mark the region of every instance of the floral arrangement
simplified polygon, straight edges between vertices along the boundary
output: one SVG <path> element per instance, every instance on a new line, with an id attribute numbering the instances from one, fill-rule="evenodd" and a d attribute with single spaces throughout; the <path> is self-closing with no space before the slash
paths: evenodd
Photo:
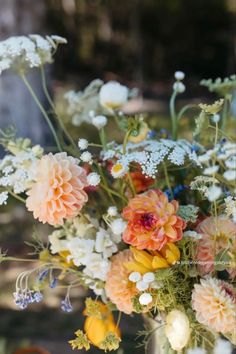
<path id="1" fill-rule="evenodd" d="M 18 275 L 14 297 L 15 304 L 22 310 L 32 303 L 42 301 L 45 287 L 53 288 L 62 284 L 66 290 L 60 306 L 63 311 L 70 312 L 74 309 L 70 299 L 70 289 L 82 286 L 93 290 L 95 296 L 86 298 L 84 312 L 85 320 L 83 329 L 79 329 L 69 343 L 73 349 L 89 349 L 92 344 L 106 352 L 119 348 L 122 336 L 119 327 L 121 315 L 142 314 L 151 325 L 142 332 L 146 349 L 151 338 L 160 331 L 161 353 L 230 353 L 236 342 L 236 142 L 235 126 L 230 113 L 230 104 L 236 85 L 236 75 L 222 80 L 205 80 L 201 83 L 220 96 L 213 104 L 188 105 L 177 111 L 176 99 L 185 89 L 183 72 L 177 70 L 170 102 L 171 131 L 152 129 L 144 114 L 126 115 L 122 107 L 137 94 L 137 90 L 131 90 L 115 81 L 105 83 L 101 80 L 93 80 L 83 92 L 68 91 L 64 96 L 63 112 L 59 112 L 47 89 L 44 67 L 46 63 L 51 63 L 58 46 L 67 42 L 59 36 L 46 36 L 32 35 L 11 38 L 0 42 L 0 73 L 10 68 L 20 76 L 48 123 L 55 141 L 56 151 L 47 151 L 38 145 L 34 146 L 28 138 L 16 138 L 13 127 L 0 131 L 0 141 L 7 153 L 0 162 L 0 204 L 6 204 L 10 195 L 21 201 L 39 222 L 51 225 L 52 230 L 48 237 L 48 246 L 35 238 L 35 256 L 26 258 L 37 263 L 37 267 Z M 83 135 L 74 140 L 61 119 L 65 114 L 76 127 L 85 124 L 96 130 L 100 142 L 92 143 Z M 50 113 L 43 107 L 29 83 L 26 73 L 33 68 L 40 69 L 43 88 L 50 107 Z M 188 139 L 181 137 L 181 123 L 188 110 L 195 110 L 195 130 L 188 132 Z M 120 131 L 121 141 L 110 141 L 108 124 L 113 124 Z M 2 251 L 0 261 L 15 259 Z"/>

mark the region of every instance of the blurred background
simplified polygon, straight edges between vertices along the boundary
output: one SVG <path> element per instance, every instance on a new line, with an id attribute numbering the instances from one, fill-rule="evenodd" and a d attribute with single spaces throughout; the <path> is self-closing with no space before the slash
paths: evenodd
<path id="1" fill-rule="evenodd" d="M 61 98 L 67 89 L 81 90 L 93 79 L 100 78 L 106 81 L 114 79 L 130 87 L 139 88 L 139 96 L 126 109 L 133 112 L 148 112 L 151 124 L 168 128 L 168 102 L 173 83 L 173 75 L 176 70 L 183 70 L 186 74 L 185 84 L 187 89 L 177 102 L 180 106 L 185 103 L 211 100 L 216 98 L 198 83 L 201 79 L 223 77 L 236 73 L 236 0 L 80 0 L 0 0 L 0 41 L 10 36 L 35 33 L 43 34 L 55 34 L 68 38 L 68 45 L 60 47 L 56 55 L 54 64 L 47 68 L 48 86 L 57 103 L 61 102 Z M 26 265 L 15 263 L 10 265 L 1 265 L 0 286 L 0 354 L 9 354 L 16 353 L 16 348 L 32 345 L 37 345 L 46 349 L 52 354 L 72 353 L 66 342 L 81 325 L 83 320 L 81 314 L 84 292 L 73 293 L 74 313 L 66 316 L 58 310 L 61 294 L 58 290 L 48 292 L 44 304 L 35 306 L 24 312 L 17 311 L 13 303 L 12 294 L 16 277 Z M 3 128 L 10 124 L 15 124 L 19 136 L 30 137 L 34 142 L 47 146 L 52 142 L 50 133 L 34 103 L 18 77 L 8 72 L 0 76 L 0 127 Z M 10 205 L 0 210 L 0 248 L 7 250 L 10 255 L 25 255 L 29 250 L 23 241 L 31 239 L 33 228 L 33 219 L 20 204 L 11 201 Z M 131 354 L 137 330 L 142 329 L 142 320 L 135 318 L 124 318 L 122 324 L 124 338 L 123 352 Z M 33 71 L 28 76 L 42 103 L 44 99 L 38 73 Z M 76 139 L 89 133 L 87 127 L 72 127 L 71 122 L 66 122 Z M 43 239 L 50 231 L 41 225 L 36 225 L 37 231 Z M 143 349 L 135 349 L 135 353 L 143 353 Z"/>

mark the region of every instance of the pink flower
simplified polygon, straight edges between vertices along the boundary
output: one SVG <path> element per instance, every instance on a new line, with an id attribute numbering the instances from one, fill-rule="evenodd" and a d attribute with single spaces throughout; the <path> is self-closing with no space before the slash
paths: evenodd
<path id="1" fill-rule="evenodd" d="M 212 330 L 223 333 L 229 333 L 233 331 L 235 327 L 236 323 L 236 302 L 235 291 L 231 285 L 223 281 L 213 278 L 207 279 L 201 279 L 201 284 L 195 284 L 194 289 L 192 293 L 192 306 L 196 313 L 196 318 L 198 322 L 207 326 Z"/>
<path id="2" fill-rule="evenodd" d="M 84 169 L 78 166 L 76 159 L 67 155 L 66 153 L 58 153 L 54 155 L 52 153 L 43 156 L 37 165 L 36 176 L 36 180 L 33 184 L 28 192 L 28 197 L 26 201 L 26 205 L 29 211 L 32 211 L 35 218 L 44 223 L 48 223 L 52 225 L 62 225 L 65 219 L 75 218 L 88 199 L 87 195 L 84 189 L 87 185 L 86 173 Z"/>
<path id="3" fill-rule="evenodd" d="M 202 275 L 211 274 L 214 270 L 214 263 L 216 255 L 225 250 L 225 255 L 227 255 L 227 252 L 231 253 L 235 252 L 236 248 L 236 224 L 228 218 L 223 216 L 220 216 L 216 218 L 212 217 L 208 217 L 200 223 L 197 227 L 197 232 L 202 234 L 202 238 L 199 240 L 196 257 L 199 262 L 198 269 Z M 236 275 L 236 270 L 233 266 L 227 269 L 232 278 Z"/>
<path id="4" fill-rule="evenodd" d="M 159 190 L 151 190 L 146 193 L 141 194 L 130 200 L 128 206 L 123 209 L 123 216 L 128 222 L 127 226 L 123 234 L 123 238 L 124 242 L 130 244 L 140 250 L 144 249 L 151 250 L 159 250 L 168 242 L 175 242 L 181 239 L 183 230 L 186 225 L 185 221 L 176 215 L 178 208 L 178 202 L 175 200 L 169 202 L 167 196 Z"/>

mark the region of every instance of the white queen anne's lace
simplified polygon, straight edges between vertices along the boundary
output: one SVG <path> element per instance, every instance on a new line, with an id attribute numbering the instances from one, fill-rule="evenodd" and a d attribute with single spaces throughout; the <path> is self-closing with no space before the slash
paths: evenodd
<path id="1" fill-rule="evenodd" d="M 11 37 L 5 40 L 0 42 L 0 74 L 5 70 L 12 68 L 17 70 L 22 69 L 24 70 L 30 68 L 38 67 L 47 63 L 52 62 L 52 58 L 56 48 L 59 44 L 68 42 L 64 38 L 57 36 L 48 36 L 45 38 L 36 34 L 26 36 L 19 36 Z"/>
<path id="2" fill-rule="evenodd" d="M 150 140 L 146 140 L 138 144 L 127 143 L 126 152 L 127 153 L 123 154 L 123 145 L 114 146 L 112 155 L 111 149 L 107 151 L 103 151 L 101 155 L 104 160 L 114 157 L 118 158 L 117 164 L 121 163 L 124 167 L 128 168 L 130 163 L 137 163 L 141 166 L 143 174 L 151 177 L 155 177 L 155 175 L 158 171 L 159 166 L 165 159 L 175 165 L 180 166 L 184 164 L 187 159 L 199 165 L 195 151 L 193 151 L 192 146 L 189 142 L 185 140 L 181 140 L 175 141 L 167 139 L 161 139 L 158 141 Z"/>

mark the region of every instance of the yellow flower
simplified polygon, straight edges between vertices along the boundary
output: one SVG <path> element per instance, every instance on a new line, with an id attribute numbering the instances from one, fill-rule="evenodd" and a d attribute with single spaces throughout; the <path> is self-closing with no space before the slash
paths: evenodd
<path id="1" fill-rule="evenodd" d="M 180 258 L 180 252 L 178 248 L 175 244 L 168 242 L 159 252 L 155 251 L 151 254 L 147 251 L 139 250 L 134 247 L 130 247 L 131 250 L 134 257 L 134 261 L 128 262 L 125 265 L 126 269 L 127 269 L 131 272 L 139 272 L 140 274 L 144 274 L 151 271 L 151 272 L 158 269 L 167 268 L 176 263 Z"/>
<path id="2" fill-rule="evenodd" d="M 93 316 L 89 310 L 89 317 L 86 308 L 84 313 L 87 317 L 85 321 L 84 328 L 87 337 L 92 344 L 97 347 L 101 349 L 107 341 L 110 343 L 108 347 L 112 347 L 110 341 L 110 337 L 117 338 L 117 342 L 120 338 L 120 332 L 114 320 L 112 313 L 106 305 L 99 301 L 94 301 L 96 306 L 96 310 Z M 89 306 L 91 309 L 91 299 L 89 302 Z"/>
<path id="3" fill-rule="evenodd" d="M 133 143 L 139 143 L 145 139 L 146 139 L 147 135 L 149 131 L 149 128 L 147 124 L 148 123 L 142 122 L 139 125 L 138 130 L 134 130 L 129 136 L 128 140 Z"/>

